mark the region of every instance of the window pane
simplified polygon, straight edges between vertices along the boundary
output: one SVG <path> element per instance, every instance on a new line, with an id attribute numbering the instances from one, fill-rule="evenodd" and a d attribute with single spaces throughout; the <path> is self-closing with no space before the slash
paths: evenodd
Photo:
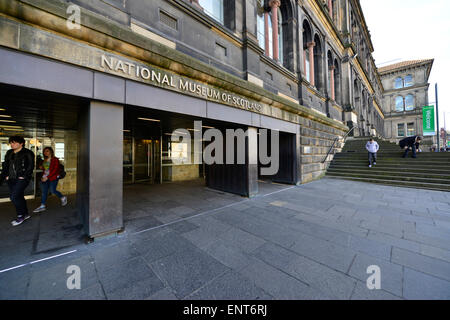
<path id="1" fill-rule="evenodd" d="M 64 143 L 55 143 L 55 157 L 56 157 L 63 161 L 64 159 Z"/>
<path id="2" fill-rule="evenodd" d="M 268 18 L 269 24 L 268 31 L 269 37 L 268 35 L 269 43 L 269 57 L 272 58 L 273 58 L 273 37 L 271 35 L 273 34 L 272 21 L 271 15 L 270 13 Z"/>
<path id="3" fill-rule="evenodd" d="M 258 5 L 257 28 L 257 32 L 258 42 L 260 47 L 265 50 L 265 32 L 264 13 L 264 9 L 262 4 L 262 0 L 258 1 Z"/>
<path id="4" fill-rule="evenodd" d="M 405 125 L 403 124 L 398 124 L 398 137 L 404 137 L 405 135 Z"/>
<path id="5" fill-rule="evenodd" d="M 310 62 L 309 51 L 307 48 L 305 51 L 304 49 L 305 65 L 305 72 L 307 81 L 310 82 Z"/>
<path id="6" fill-rule="evenodd" d="M 409 76 L 406 76 L 404 80 L 405 86 L 405 87 L 409 87 L 413 86 L 413 84 L 412 75 L 407 75 Z"/>
<path id="7" fill-rule="evenodd" d="M 413 95 L 407 95 L 405 98 L 405 109 L 406 111 L 410 111 L 414 110 L 414 99 Z"/>
<path id="8" fill-rule="evenodd" d="M 223 14 L 223 0 L 199 0 L 199 4 L 201 5 L 204 10 L 205 13 L 217 20 L 223 24 L 224 23 Z"/>
<path id="9" fill-rule="evenodd" d="M 404 110 L 404 108 L 403 97 L 399 96 L 400 97 L 396 97 L 395 104 L 397 113 L 398 112 L 403 112 Z"/>
<path id="10" fill-rule="evenodd" d="M 399 77 L 400 78 L 396 78 L 395 81 L 395 87 L 396 89 L 403 88 L 403 79 Z"/>
<path id="11" fill-rule="evenodd" d="M 279 55 L 279 61 L 283 62 L 283 39 L 282 24 L 282 20 L 281 11 L 279 10 L 277 10 L 278 14 L 278 37 Z"/>
<path id="12" fill-rule="evenodd" d="M 407 132 L 408 136 L 414 136 L 415 134 L 415 127 L 414 123 L 408 123 L 407 126 Z"/>

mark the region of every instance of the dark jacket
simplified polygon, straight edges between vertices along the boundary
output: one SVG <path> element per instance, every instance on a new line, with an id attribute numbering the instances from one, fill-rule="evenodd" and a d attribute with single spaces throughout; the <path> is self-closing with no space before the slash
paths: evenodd
<path id="1" fill-rule="evenodd" d="M 22 147 L 22 150 L 14 155 L 14 151 L 12 149 L 7 152 L 5 156 L 5 160 L 3 163 L 0 181 L 4 181 L 7 176 L 10 180 L 14 179 L 23 178 L 26 180 L 31 180 L 32 178 L 34 167 L 34 153 L 28 149 Z"/>
<path id="2" fill-rule="evenodd" d="M 416 143 L 416 138 L 419 136 L 414 136 L 403 139 L 399 142 L 400 148 L 411 147 L 414 145 L 416 145 L 416 149 L 419 145 L 419 143 Z"/>

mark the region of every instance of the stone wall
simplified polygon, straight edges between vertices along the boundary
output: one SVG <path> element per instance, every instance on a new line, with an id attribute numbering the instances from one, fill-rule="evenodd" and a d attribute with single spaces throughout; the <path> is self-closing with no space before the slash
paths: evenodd
<path id="1" fill-rule="evenodd" d="M 300 118 L 301 130 L 301 182 L 306 183 L 322 178 L 325 174 L 333 158 L 334 154 L 341 151 L 343 146 L 342 139 L 345 134 L 344 131 L 304 118 Z M 324 163 L 322 163 L 336 138 L 340 138 L 329 155 Z"/>

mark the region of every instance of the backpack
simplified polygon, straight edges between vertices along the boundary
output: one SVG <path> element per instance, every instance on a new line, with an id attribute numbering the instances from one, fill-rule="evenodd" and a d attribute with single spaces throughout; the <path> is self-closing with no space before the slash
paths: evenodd
<path id="1" fill-rule="evenodd" d="M 63 164 L 58 160 L 59 162 L 59 179 L 64 179 L 66 175 L 65 168 Z"/>

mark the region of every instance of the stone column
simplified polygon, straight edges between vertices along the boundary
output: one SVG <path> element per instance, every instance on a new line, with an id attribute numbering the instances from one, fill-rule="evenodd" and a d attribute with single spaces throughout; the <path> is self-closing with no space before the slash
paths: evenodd
<path id="1" fill-rule="evenodd" d="M 123 228 L 123 147 L 123 106 L 114 104 L 95 101 L 91 101 L 89 105 L 80 112 L 79 123 L 79 146 L 77 176 L 77 206 L 86 234 L 91 237 L 98 237 L 116 232 Z"/>
<path id="2" fill-rule="evenodd" d="M 315 82 L 314 67 L 314 52 L 315 42 L 311 42 L 307 44 L 309 52 L 310 64 L 310 84 L 313 86 L 315 86 Z"/>
<path id="3" fill-rule="evenodd" d="M 332 19 L 333 19 L 333 7 L 332 0 L 328 0 L 328 4 L 329 14 Z"/>
<path id="4" fill-rule="evenodd" d="M 279 57 L 278 34 L 278 9 L 280 6 L 280 0 L 272 0 L 268 3 L 271 8 L 272 18 L 272 22 L 273 38 L 272 36 L 273 44 L 273 59 L 278 61 Z"/>
<path id="5" fill-rule="evenodd" d="M 190 1 L 192 4 L 194 6 L 202 10 L 203 10 L 203 6 L 202 8 L 198 1 L 200 0 L 190 0 Z"/>
<path id="6" fill-rule="evenodd" d="M 329 67 L 330 69 L 330 84 L 331 98 L 334 102 L 335 100 L 335 83 L 334 79 L 335 67 L 334 65 Z"/>
<path id="7" fill-rule="evenodd" d="M 265 54 L 266 56 L 270 56 L 269 47 L 269 14 L 270 13 L 266 12 L 264 14 L 265 33 Z"/>

